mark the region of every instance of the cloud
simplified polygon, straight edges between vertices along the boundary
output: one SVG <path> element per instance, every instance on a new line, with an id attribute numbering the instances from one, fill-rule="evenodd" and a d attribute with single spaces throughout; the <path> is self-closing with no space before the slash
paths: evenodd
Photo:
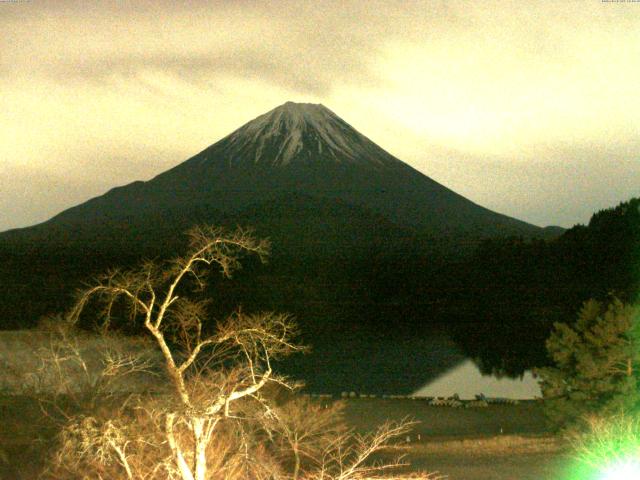
<path id="1" fill-rule="evenodd" d="M 329 94 L 337 76 L 330 70 L 320 73 L 309 68 L 307 62 L 266 51 L 257 51 L 247 48 L 229 52 L 214 52 L 210 54 L 184 55 L 177 54 L 129 55 L 110 57 L 106 59 L 86 59 L 75 62 L 62 62 L 46 73 L 53 79 L 74 83 L 108 84 L 115 79 L 126 79 L 135 80 L 142 74 L 151 72 L 165 74 L 186 81 L 198 84 L 229 78 L 239 78 L 270 83 L 297 93 L 319 96 Z M 356 76 L 355 70 L 361 69 L 361 78 L 370 81 L 374 75 L 365 75 L 366 69 L 363 65 L 354 69 L 352 63 L 349 69 L 352 82 Z"/>
<path id="2" fill-rule="evenodd" d="M 418 170 L 482 206 L 541 226 L 552 225 L 570 227 L 578 223 L 586 224 L 595 211 L 614 206 L 621 202 L 637 196 L 640 183 L 640 142 L 636 141 L 635 145 L 607 146 L 574 146 L 552 150 L 542 149 L 528 153 L 527 158 L 497 158 L 492 156 L 474 155 L 459 151 L 425 147 L 423 154 L 414 157 L 412 163 Z"/>
<path id="3" fill-rule="evenodd" d="M 175 76 L 187 81 L 215 81 L 221 77 L 234 77 L 264 81 L 302 93 L 324 95 L 337 83 L 353 82 L 370 85 L 379 80 L 368 65 L 382 37 L 366 35 L 366 29 L 333 24 L 338 12 L 323 9 L 314 4 L 299 2 L 279 2 L 278 7 L 267 10 L 249 2 L 188 3 L 192 8 L 188 10 L 176 3 L 164 3 L 162 8 L 144 2 L 134 9 L 131 5 L 116 9 L 112 3 L 92 4 L 92 9 L 80 8 L 75 2 L 66 2 L 59 8 L 50 7 L 38 15 L 10 18 L 0 22 L 3 30 L 16 39 L 16 48 L 5 56 L 2 66 L 4 73 L 39 75 L 64 83 L 76 84 L 85 82 L 104 83 L 115 77 L 133 79 L 142 72 L 151 71 Z M 290 12 L 304 9 L 309 17 L 292 16 Z"/>
<path id="4" fill-rule="evenodd" d="M 523 2 L 506 0 L 409 2 L 400 0 L 340 1 L 199 1 L 141 0 L 137 2 L 43 0 L 0 5 L 0 29 L 3 33 L 0 70 L 0 162 L 15 168 L 35 168 L 47 175 L 69 178 L 69 185 L 96 184 L 79 174 L 83 170 L 104 181 L 93 193 L 147 175 L 144 164 L 160 168 L 188 157 L 252 118 L 287 100 L 322 102 L 401 159 L 479 203 L 539 223 L 573 224 L 604 203 L 617 203 L 633 191 L 640 148 L 636 141 L 640 100 L 632 80 L 640 75 L 640 17 L 629 13 L 636 7 L 595 2 Z M 569 196 L 559 178 L 572 182 L 576 191 Z M 11 183 L 13 177 L 0 171 L 0 184 Z M 114 158 L 128 159 L 113 169 Z M 79 198 L 68 196 L 68 207 Z M 35 182 L 31 189 L 47 188 Z M 12 189 L 17 198 L 28 198 Z"/>
<path id="5" fill-rule="evenodd" d="M 9 165 L 5 164 L 0 167 L 0 177 L 3 187 L 0 191 L 0 232 L 12 228 L 22 227 L 42 222 L 71 207 L 103 194 L 114 187 L 128 184 L 137 180 L 148 180 L 186 159 L 184 152 L 175 152 L 153 148 L 142 149 L 133 147 L 126 149 L 122 147 L 104 148 L 98 153 L 90 147 L 81 146 L 70 155 L 66 152 L 53 150 L 49 152 L 51 164 L 46 169 L 41 164 Z"/>

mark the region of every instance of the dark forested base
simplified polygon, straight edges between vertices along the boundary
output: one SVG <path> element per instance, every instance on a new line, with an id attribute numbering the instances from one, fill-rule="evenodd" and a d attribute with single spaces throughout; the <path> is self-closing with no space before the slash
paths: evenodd
<path id="1" fill-rule="evenodd" d="M 213 299 L 213 322 L 239 307 L 247 311 L 272 310 L 294 314 L 301 328 L 303 339 L 313 352 L 285 364 L 285 371 L 305 379 L 312 389 L 331 391 L 344 388 L 348 381 L 357 390 L 408 392 L 421 386 L 437 370 L 465 355 L 475 359 L 484 371 L 516 374 L 547 362 L 544 343 L 555 321 L 573 322 L 581 303 L 590 298 L 602 298 L 614 293 L 625 301 L 634 301 L 640 278 L 640 216 L 637 199 L 594 215 L 588 226 L 576 226 L 555 240 L 496 239 L 483 241 L 470 256 L 471 241 L 457 251 L 455 247 L 437 248 L 425 237 L 384 224 L 372 233 L 356 222 L 333 231 L 335 236 L 323 242 L 320 229 L 305 239 L 283 235 L 258 225 L 256 235 L 272 234 L 273 252 L 267 266 L 250 257 L 243 259 L 243 268 L 227 281 L 212 273 L 206 295 Z M 1 329 L 32 328 L 41 316 L 66 310 L 72 303 L 74 290 L 95 275 L 115 266 L 130 267 L 144 258 L 171 258 L 181 251 L 186 238 L 174 228 L 143 231 L 144 243 L 122 236 L 116 241 L 48 245 L 43 242 L 4 242 L 0 247 L 0 284 L 4 287 L 0 308 Z M 455 339 L 457 346 L 438 353 L 433 337 Z M 339 214 L 335 211 L 318 213 L 320 220 Z M 295 232 L 295 225 L 284 230 Z"/>

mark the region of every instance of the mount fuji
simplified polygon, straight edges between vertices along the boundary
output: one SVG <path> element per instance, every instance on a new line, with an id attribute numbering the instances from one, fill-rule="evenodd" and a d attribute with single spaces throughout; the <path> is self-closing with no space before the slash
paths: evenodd
<path id="1" fill-rule="evenodd" d="M 120 244 L 127 238 L 147 242 L 150 234 L 158 238 L 184 230 L 194 223 L 233 223 L 239 219 L 264 224 L 286 220 L 287 215 L 302 216 L 301 209 L 309 213 L 295 223 L 302 231 L 306 220 L 318 223 L 314 213 L 329 209 L 332 217 L 326 221 L 351 224 L 351 216 L 356 223 L 393 227 L 403 231 L 404 236 L 416 234 L 443 239 L 474 239 L 499 236 L 549 237 L 547 230 L 489 210 L 470 201 L 407 165 L 371 141 L 323 105 L 288 102 L 253 120 L 186 161 L 146 182 L 140 181 L 112 189 L 105 194 L 62 212 L 46 222 L 29 228 L 5 232 L 0 238 L 10 241 L 36 237 L 61 245 L 72 243 Z M 291 240 L 291 235 L 265 228 L 265 233 Z"/>

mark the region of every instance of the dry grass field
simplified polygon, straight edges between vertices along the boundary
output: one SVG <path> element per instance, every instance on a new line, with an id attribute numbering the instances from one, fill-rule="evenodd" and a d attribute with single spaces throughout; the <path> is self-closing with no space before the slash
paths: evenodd
<path id="1" fill-rule="evenodd" d="M 421 444 L 414 444 L 406 447 L 407 458 L 413 471 L 420 470 L 445 474 L 447 479 L 454 480 L 559 480 L 564 479 L 563 470 L 567 462 L 561 445 L 557 440 L 547 437 L 533 437 L 513 435 L 504 435 L 496 437 L 476 438 L 466 438 L 455 440 L 428 440 Z"/>
<path id="2" fill-rule="evenodd" d="M 522 402 L 517 405 L 491 405 L 485 408 L 457 408 L 428 406 L 424 400 L 394 399 L 352 399 L 347 402 L 347 422 L 356 429 L 364 431 L 388 419 L 397 420 L 408 417 L 420 422 L 414 427 L 412 435 L 402 440 L 396 451 L 406 455 L 410 466 L 407 471 L 420 471 L 437 472 L 451 480 L 563 480 L 567 478 L 564 471 L 568 462 L 566 450 L 561 441 L 548 434 L 540 402 L 530 401 Z"/>
<path id="3" fill-rule="evenodd" d="M 410 417 L 419 422 L 408 437 L 402 438 L 390 454 L 405 454 L 411 465 L 403 473 L 419 471 L 437 472 L 451 480 L 565 480 L 561 470 L 567 463 L 565 451 L 561 443 L 546 432 L 540 403 L 534 402 L 522 402 L 517 405 L 491 405 L 485 408 L 458 408 L 429 406 L 424 400 L 392 399 L 347 399 L 346 422 L 358 431 L 368 431 L 385 421 Z M 36 478 L 42 463 L 42 457 L 55 430 L 41 415 L 37 404 L 23 397 L 0 397 L 0 480 L 30 480 Z"/>

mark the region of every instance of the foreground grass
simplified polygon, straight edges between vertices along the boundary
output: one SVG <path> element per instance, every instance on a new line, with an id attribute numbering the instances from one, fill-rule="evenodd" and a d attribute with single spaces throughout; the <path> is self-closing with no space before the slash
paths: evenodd
<path id="1" fill-rule="evenodd" d="M 548 436 L 530 437 L 515 435 L 506 435 L 495 437 L 427 441 L 421 444 L 413 444 L 406 447 L 407 458 L 410 462 L 413 469 L 435 471 L 447 474 L 449 480 L 563 480 L 563 468 L 567 463 L 567 451 L 565 445 L 557 439 Z"/>
<path id="2" fill-rule="evenodd" d="M 513 405 L 491 405 L 485 408 L 462 408 L 434 407 L 421 400 L 397 399 L 349 399 L 346 409 L 346 421 L 355 428 L 364 431 L 372 425 L 385 419 L 397 420 L 408 416 L 420 422 L 396 449 L 406 455 L 411 466 L 405 473 L 416 471 L 436 472 L 445 476 L 450 480 L 565 480 L 564 469 L 569 462 L 566 444 L 550 434 L 546 425 L 541 403 L 532 401 Z"/>
<path id="3" fill-rule="evenodd" d="M 353 427 L 360 431 L 365 431 L 388 420 L 398 421 L 404 418 L 409 417 L 420 423 L 414 428 L 413 437 L 421 436 L 421 438 L 480 437 L 503 435 L 544 435 L 549 433 L 542 409 L 542 403 L 535 401 L 525 401 L 515 405 L 507 405 L 493 404 L 485 408 L 458 408 L 429 406 L 425 400 L 397 399 L 356 399 L 347 400 L 346 411 L 346 421 Z"/>

